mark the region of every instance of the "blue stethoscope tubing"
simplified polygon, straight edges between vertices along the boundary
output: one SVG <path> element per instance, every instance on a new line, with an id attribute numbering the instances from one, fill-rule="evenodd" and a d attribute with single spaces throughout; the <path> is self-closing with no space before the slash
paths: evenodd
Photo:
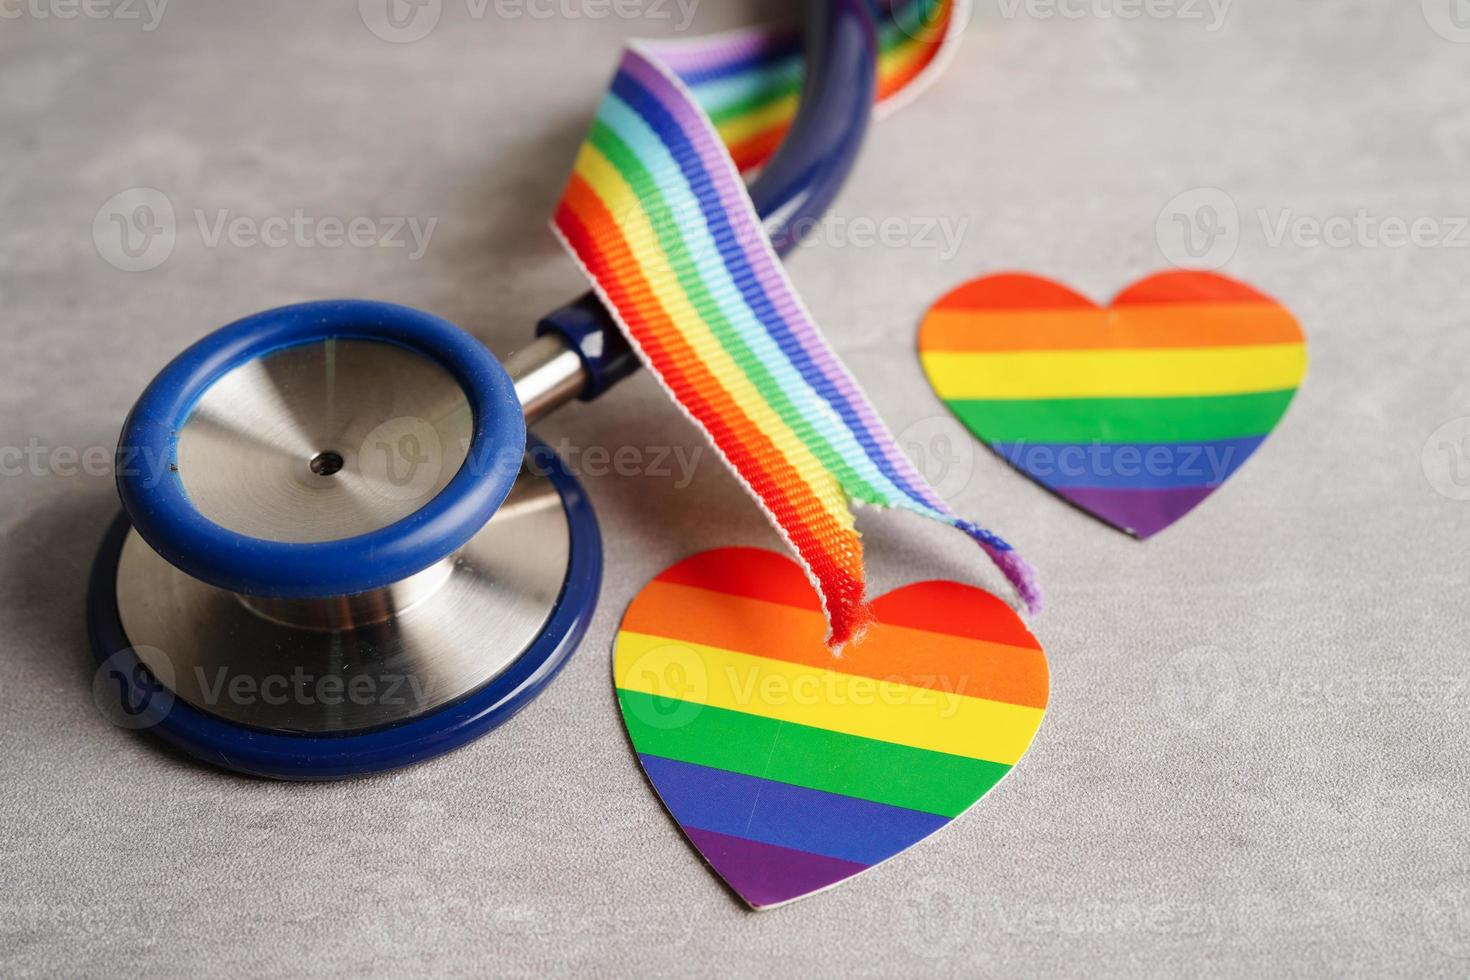
<path id="1" fill-rule="evenodd" d="M 531 437 L 525 448 L 560 495 L 570 527 L 570 561 L 561 594 L 541 633 L 507 670 L 458 701 L 418 717 L 375 729 L 328 735 L 272 732 L 229 722 L 174 697 L 149 730 L 185 753 L 208 763 L 248 774 L 286 780 L 323 780 L 358 776 L 399 768 L 457 748 L 503 723 L 539 693 L 563 667 L 584 636 L 599 592 L 603 561 L 598 525 L 585 492 L 554 452 Z M 806 73 L 799 110 L 788 136 L 749 190 L 779 253 L 787 254 L 825 211 L 853 167 L 871 116 L 877 59 L 875 19 L 870 0 L 809 0 L 805 16 Z M 486 369 L 481 358 L 492 360 L 466 333 L 438 318 L 394 304 L 330 300 L 267 311 L 213 333 L 170 364 L 140 402 L 123 433 L 148 430 L 148 439 L 161 439 L 184 418 L 204 386 L 240 360 L 321 336 L 323 313 L 364 318 L 376 322 L 375 337 L 422 348 L 452 369 L 473 399 L 505 401 L 504 372 Z M 414 572 L 420 559 L 492 512 L 509 486 L 485 487 L 449 487 L 431 502 L 438 520 L 431 545 L 400 550 L 389 568 L 319 548 L 310 553 L 327 564 L 283 576 L 270 544 L 227 567 L 193 564 L 183 570 L 232 591 L 290 596 L 362 591 Z M 202 542 L 188 535 L 218 536 L 222 529 L 198 525 L 186 507 L 161 516 L 153 508 L 156 500 L 118 479 L 126 509 L 107 530 L 89 577 L 87 622 L 94 656 L 112 675 L 119 699 L 133 712 L 159 694 L 158 684 L 132 651 L 118 608 L 115 577 L 128 529 L 137 527 L 151 545 L 163 540 L 161 554 L 178 565 L 182 551 L 168 552 L 168 541 Z M 590 401 L 639 366 L 619 327 L 590 293 L 541 319 L 536 334 L 558 333 L 582 360 L 588 380 L 580 397 Z M 230 541 L 232 553 L 257 547 L 248 541 Z M 486 432 L 484 439 L 518 442 L 503 432 Z"/>

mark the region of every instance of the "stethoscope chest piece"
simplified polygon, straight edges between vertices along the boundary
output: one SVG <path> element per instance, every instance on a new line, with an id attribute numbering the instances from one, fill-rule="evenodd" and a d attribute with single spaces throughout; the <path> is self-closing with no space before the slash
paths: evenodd
<path id="1" fill-rule="evenodd" d="M 119 723 L 148 728 L 191 755 L 229 769 L 276 778 L 327 779 L 383 771 L 442 754 L 488 731 L 535 697 L 573 653 L 592 617 L 603 560 L 597 523 L 580 485 L 546 446 L 526 439 L 526 423 L 575 400 L 590 401 L 639 368 L 640 357 L 596 294 L 590 293 L 540 319 L 534 339 L 501 365 L 472 337 L 441 319 L 404 307 L 372 302 L 317 302 L 270 310 L 231 324 L 198 342 L 165 367 L 134 405 L 118 444 L 118 487 L 124 510 L 104 538 L 89 585 L 89 633 L 100 665 L 93 691 Z M 851 167 L 872 111 L 877 45 L 869 4 L 811 3 L 800 108 L 780 146 L 748 189 L 777 253 L 787 253 L 812 229 Z"/>
<path id="2" fill-rule="evenodd" d="M 552 452 L 527 438 L 521 405 L 509 376 L 478 342 L 444 320 L 404 307 L 364 302 L 326 302 L 270 310 L 225 327 L 180 355 L 149 386 L 128 418 L 118 447 L 119 489 L 125 509 L 102 543 L 90 584 L 89 619 L 94 651 L 123 710 L 178 747 L 205 761 L 255 775 L 299 779 L 335 778 L 396 768 L 455 748 L 493 728 L 537 694 L 573 652 L 590 618 L 600 579 L 602 546 L 584 491 Z"/>

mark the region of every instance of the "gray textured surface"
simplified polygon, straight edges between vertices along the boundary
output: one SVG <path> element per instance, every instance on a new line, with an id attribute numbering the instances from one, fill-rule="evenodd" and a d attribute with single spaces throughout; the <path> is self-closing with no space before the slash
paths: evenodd
<path id="1" fill-rule="evenodd" d="M 702 867 L 649 793 L 622 736 L 607 676 L 610 637 L 630 596 L 668 562 L 707 546 L 776 542 L 734 482 L 707 456 L 685 490 L 666 477 L 587 477 L 608 539 L 608 574 L 596 622 L 580 654 L 544 697 L 497 734 L 443 760 L 387 777 L 313 787 L 246 781 L 196 767 L 106 723 L 92 707 L 82 606 L 85 569 L 116 501 L 106 476 L 11 474 L 0 481 L 0 974 L 325 974 L 745 971 L 815 974 L 1357 973 L 1463 975 L 1470 967 L 1469 503 L 1443 493 L 1470 462 L 1425 441 L 1443 424 L 1470 414 L 1470 249 L 1270 244 L 1258 216 L 1451 218 L 1470 213 L 1469 46 L 1440 38 L 1414 2 L 1239 0 L 1218 32 L 1197 21 L 1007 18 L 988 0 L 957 62 L 936 91 L 880 128 L 838 210 L 845 217 L 967 219 L 958 253 L 837 242 L 803 251 L 792 267 L 805 297 L 895 428 L 946 426 L 910 349 L 924 304 L 965 277 L 1007 266 L 1054 274 L 1101 298 L 1164 264 L 1154 227 L 1165 202 L 1198 186 L 1224 189 L 1243 215 L 1239 249 L 1226 270 L 1277 294 L 1299 314 L 1313 345 L 1310 381 L 1268 447 L 1196 515 L 1142 547 L 1060 505 L 985 453 L 966 451 L 972 475 L 947 485 L 958 505 L 1010 534 L 1044 572 L 1054 609 L 1035 624 L 1054 666 L 1054 702 L 1036 745 L 1014 777 L 937 839 L 836 891 L 769 915 L 747 914 Z M 461 322 L 503 355 L 525 340 L 532 319 L 580 287 L 543 224 L 623 37 L 668 32 L 668 21 L 476 19 L 451 0 L 437 29 L 418 44 L 388 45 L 365 30 L 353 4 L 174 2 L 153 32 L 129 20 L 0 19 L 0 444 L 50 446 L 42 468 L 66 470 L 64 447 L 109 446 L 131 401 L 171 354 L 213 327 L 266 305 L 342 294 L 405 301 Z M 299 209 L 313 216 L 439 218 L 429 249 L 207 247 L 192 211 L 263 217 Z M 579 446 L 697 446 L 697 437 L 642 377 L 592 411 L 568 411 L 541 430 Z M 158 269 L 126 274 L 100 258 L 90 228 L 102 202 L 134 185 L 160 189 L 179 213 L 177 248 Z M 876 588 L 940 574 L 998 586 L 957 535 L 897 517 L 865 521 Z M 752 20 L 755 7 L 710 0 L 695 30 Z"/>

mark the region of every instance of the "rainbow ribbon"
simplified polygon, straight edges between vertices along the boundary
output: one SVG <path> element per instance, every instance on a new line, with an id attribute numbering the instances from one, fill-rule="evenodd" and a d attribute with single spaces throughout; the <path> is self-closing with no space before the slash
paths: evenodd
<path id="1" fill-rule="evenodd" d="M 849 503 L 901 508 L 950 524 L 974 538 L 1005 574 L 1032 611 L 1041 603 L 1032 570 L 1001 538 L 955 515 L 914 469 L 808 314 L 768 240 L 739 173 L 764 161 L 779 143 L 795 112 L 802 60 L 790 32 L 743 32 L 697 42 L 630 46 L 601 105 L 552 224 L 640 356 L 681 408 L 705 432 L 802 561 L 822 600 L 834 649 L 859 637 L 873 617 L 865 601 L 863 550 Z M 894 5 L 883 15 L 879 105 L 892 104 L 938 68 L 964 21 L 963 0 L 912 0 Z"/>

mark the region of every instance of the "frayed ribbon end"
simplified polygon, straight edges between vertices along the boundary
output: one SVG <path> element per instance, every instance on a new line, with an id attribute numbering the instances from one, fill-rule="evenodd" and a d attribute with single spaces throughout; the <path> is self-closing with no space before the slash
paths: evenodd
<path id="1" fill-rule="evenodd" d="M 877 623 L 869 603 L 860 602 L 840 610 L 834 609 L 829 620 L 830 626 L 825 642 L 830 652 L 836 657 L 840 657 L 844 648 L 851 644 L 860 643 L 871 627 Z"/>
<path id="2" fill-rule="evenodd" d="M 1044 598 L 1035 569 L 1014 550 L 1002 551 L 982 542 L 982 547 L 1012 585 L 1030 615 L 1037 615 L 1043 612 L 1045 607 Z"/>

